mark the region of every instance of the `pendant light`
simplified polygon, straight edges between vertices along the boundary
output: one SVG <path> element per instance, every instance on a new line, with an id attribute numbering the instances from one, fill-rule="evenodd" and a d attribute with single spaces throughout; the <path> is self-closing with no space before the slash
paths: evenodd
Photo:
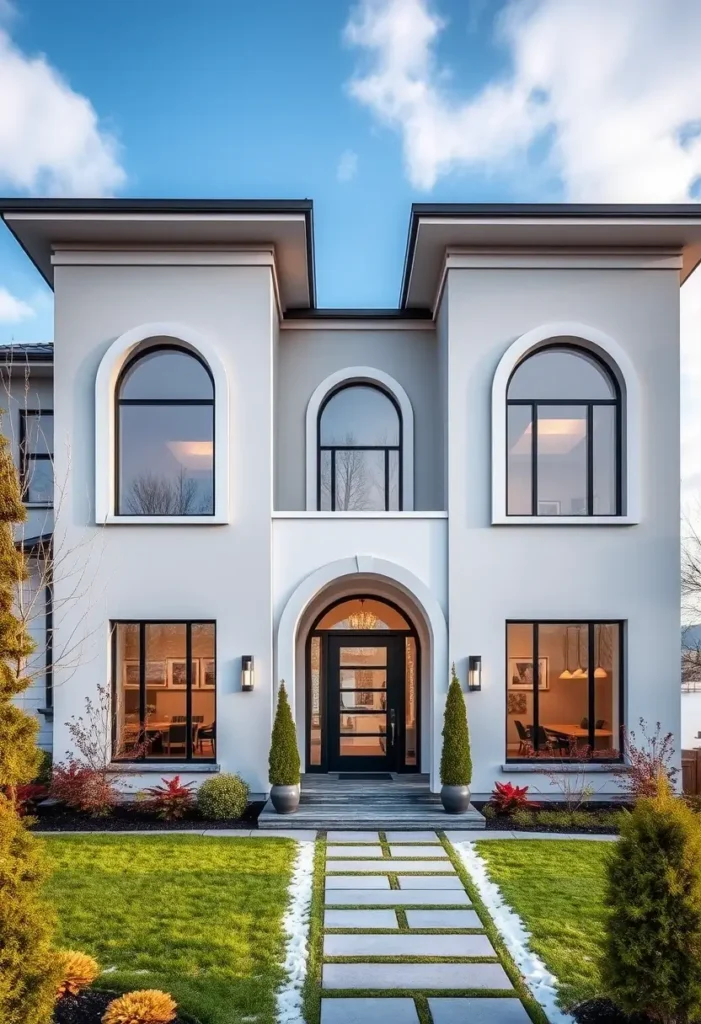
<path id="1" fill-rule="evenodd" d="M 569 669 L 569 625 L 565 629 L 564 643 L 565 665 L 564 670 L 559 674 L 559 679 L 564 680 L 570 680 L 573 678 L 573 674 Z"/>
<path id="2" fill-rule="evenodd" d="M 589 676 L 584 670 L 581 665 L 581 627 L 577 625 L 577 667 L 572 674 L 572 679 L 585 679 Z"/>
<path id="3" fill-rule="evenodd" d="M 596 666 L 594 673 L 594 679 L 603 679 L 607 678 L 607 673 L 601 664 L 601 626 L 597 626 L 598 640 L 598 650 Z"/>

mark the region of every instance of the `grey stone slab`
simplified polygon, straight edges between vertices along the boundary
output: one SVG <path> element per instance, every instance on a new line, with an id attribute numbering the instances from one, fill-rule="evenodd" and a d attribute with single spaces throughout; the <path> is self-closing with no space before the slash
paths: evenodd
<path id="1" fill-rule="evenodd" d="M 379 833 L 376 831 L 331 830 L 327 832 L 327 841 L 331 843 L 338 842 L 364 843 L 368 842 L 379 843 Z"/>
<path id="2" fill-rule="evenodd" d="M 473 910 L 434 909 L 436 910 L 406 910 L 407 922 L 410 929 L 444 929 L 483 928 L 482 923 L 477 913 Z"/>
<path id="3" fill-rule="evenodd" d="M 429 1006 L 434 1024 L 496 1024 L 530 1024 L 530 1018 L 518 998 L 458 998 L 434 997 L 428 999 Z"/>
<path id="4" fill-rule="evenodd" d="M 431 843 L 435 844 L 440 842 L 434 831 L 426 830 L 415 830 L 413 831 L 390 831 L 386 832 L 386 838 L 389 843 Z"/>
<path id="5" fill-rule="evenodd" d="M 327 858 L 382 858 L 383 854 L 381 845 L 353 845 L 327 846 Z"/>
<path id="6" fill-rule="evenodd" d="M 464 831 L 449 830 L 444 833 L 452 845 L 467 842 L 474 842 L 486 840 L 490 840 L 509 839 L 516 838 L 516 833 L 509 831 L 482 829 L 484 830 Z"/>
<path id="7" fill-rule="evenodd" d="M 333 875 L 326 878 L 325 883 L 326 890 L 342 889 L 385 890 L 390 889 L 389 877 L 383 875 L 371 876 L 355 876 Z"/>
<path id="8" fill-rule="evenodd" d="M 326 866 L 327 874 L 331 872 L 342 873 L 369 872 L 393 872 L 454 873 L 455 870 L 449 860 L 406 860 L 387 858 L 383 859 L 365 861 L 341 860 L 329 861 Z"/>
<path id="9" fill-rule="evenodd" d="M 511 983 L 501 964 L 485 963 L 468 963 L 450 964 L 442 963 L 420 964 L 337 963 L 323 965 L 322 989 L 346 989 L 381 990 L 404 989 L 418 990 L 425 989 L 466 989 L 511 990 Z"/>
<path id="10" fill-rule="evenodd" d="M 383 907 L 428 906 L 471 906 L 466 892 L 437 890 L 407 891 L 393 890 L 389 891 L 355 890 L 327 890 L 325 896 L 325 905 L 330 906 L 352 906 L 356 907 L 371 906 Z"/>
<path id="11" fill-rule="evenodd" d="M 349 929 L 361 928 L 365 929 L 378 928 L 399 928 L 396 912 L 392 910 L 360 910 L 326 909 L 324 917 L 324 925 L 325 929 L 334 928 L 344 928 Z M 452 927 L 470 927 L 467 925 L 455 925 Z"/>
<path id="12" fill-rule="evenodd" d="M 447 859 L 448 855 L 446 851 L 442 846 L 420 845 L 403 845 L 393 844 L 390 848 L 390 854 L 392 857 L 433 858 Z"/>
<path id="13" fill-rule="evenodd" d="M 321 1024 L 419 1024 L 419 1019 L 413 998 L 339 998 L 335 999 L 321 999 Z"/>
<path id="14" fill-rule="evenodd" d="M 403 956 L 422 957 L 496 957 L 495 951 L 486 935 L 462 935 L 458 934 L 434 935 L 412 934 L 404 932 L 391 935 L 360 934 L 346 935 L 326 935 L 324 939 L 324 957 L 399 957 Z"/>
<path id="15" fill-rule="evenodd" d="M 457 875 L 437 876 L 425 877 L 427 876 L 404 876 L 400 875 L 398 878 L 400 889 L 418 889 L 423 890 L 429 888 L 435 889 L 458 890 L 463 890 L 464 887 L 460 879 Z"/>
<path id="16" fill-rule="evenodd" d="M 295 839 L 301 841 L 315 840 L 317 833 L 315 829 L 296 829 L 292 828 L 287 830 L 269 829 L 259 829 L 251 832 L 251 838 L 284 838 Z"/>

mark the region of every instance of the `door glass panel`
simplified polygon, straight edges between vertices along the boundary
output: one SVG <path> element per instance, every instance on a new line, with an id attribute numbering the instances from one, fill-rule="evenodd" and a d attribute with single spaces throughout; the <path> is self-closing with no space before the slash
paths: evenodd
<path id="1" fill-rule="evenodd" d="M 387 665 L 387 647 L 340 647 L 340 666 L 355 666 L 359 667 L 368 666 L 379 667 Z"/>
<path id="2" fill-rule="evenodd" d="M 310 663 L 311 683 L 311 712 L 310 735 L 310 764 L 318 767 L 321 763 L 322 721 L 321 716 L 320 656 L 321 637 L 312 637 L 311 642 L 311 659 Z"/>
<path id="3" fill-rule="evenodd" d="M 340 739 L 339 751 L 341 757 L 384 757 L 386 754 L 386 742 L 384 737 L 362 736 L 342 736 Z"/>
<path id="4" fill-rule="evenodd" d="M 386 689 L 386 684 L 387 678 L 386 669 L 350 669 L 344 668 L 340 670 L 340 689 Z"/>
<path id="5" fill-rule="evenodd" d="M 362 713 L 356 713 L 348 714 L 344 712 L 340 717 L 340 730 L 342 734 L 375 734 L 386 735 L 386 714 Z"/>
<path id="6" fill-rule="evenodd" d="M 417 766 L 417 689 L 416 642 L 413 637 L 407 637 L 405 643 L 405 765 L 410 766 Z"/>
<path id="7" fill-rule="evenodd" d="M 354 691 L 341 691 L 341 709 L 353 708 L 382 711 L 386 710 L 386 694 L 385 690 L 367 691 L 352 690 Z"/>
<path id="8" fill-rule="evenodd" d="M 364 632 L 371 630 L 408 630 L 411 626 L 402 613 L 379 599 L 356 597 L 337 604 L 324 615 L 317 625 L 318 630 L 336 629 L 345 630 L 360 630 Z"/>

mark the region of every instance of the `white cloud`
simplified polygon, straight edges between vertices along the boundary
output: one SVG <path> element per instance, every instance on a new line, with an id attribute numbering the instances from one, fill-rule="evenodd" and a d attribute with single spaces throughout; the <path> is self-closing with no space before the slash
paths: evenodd
<path id="1" fill-rule="evenodd" d="M 496 169 L 504 161 L 525 160 L 528 147 L 541 139 L 553 168 L 561 177 L 567 197 L 575 201 L 684 201 L 701 171 L 701 113 L 701 4 L 696 0 L 675 0 L 673 17 L 667 0 L 530 0 L 512 0 L 498 20 L 497 39 L 509 52 L 511 72 L 488 82 L 476 94 L 460 99 L 446 89 L 451 70 L 439 62 L 435 48 L 446 23 L 431 0 L 362 0 L 352 11 L 345 33 L 347 42 L 363 51 L 365 60 L 349 84 L 350 93 L 381 121 L 401 134 L 408 178 L 416 188 L 431 189 L 439 178 L 457 169 Z"/>
<path id="2" fill-rule="evenodd" d="M 100 125 L 97 114 L 89 100 L 75 91 L 49 63 L 44 55 L 29 57 L 15 46 L 6 31 L 0 28 L 0 185 L 16 190 L 56 196 L 96 196 L 111 195 L 125 183 L 126 175 L 119 161 L 119 148 L 115 137 Z M 0 0 L 0 10 L 12 10 L 7 0 Z"/>
<path id="3" fill-rule="evenodd" d="M 337 169 L 337 180 L 343 183 L 351 181 L 357 174 L 359 161 L 357 153 L 351 150 L 345 150 L 340 157 Z"/>
<path id="4" fill-rule="evenodd" d="M 22 321 L 35 315 L 35 312 L 31 305 L 15 297 L 5 287 L 0 287 L 0 323 L 13 323 Z"/>

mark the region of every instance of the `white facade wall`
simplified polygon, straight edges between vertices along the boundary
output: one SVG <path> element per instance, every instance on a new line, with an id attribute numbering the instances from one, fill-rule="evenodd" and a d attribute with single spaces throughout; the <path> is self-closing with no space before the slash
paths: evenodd
<path id="1" fill-rule="evenodd" d="M 448 535 L 450 654 L 464 680 L 468 654 L 482 655 L 482 692 L 467 695 L 474 763 L 473 793 L 489 794 L 495 782 L 509 779 L 544 790 L 549 787 L 543 777 L 504 768 L 506 620 L 621 619 L 626 621 L 625 721 L 634 726 L 640 717 L 680 736 L 679 431 L 679 283 L 676 271 L 480 269 L 450 270 L 440 316 L 447 315 L 449 352 L 449 531 Z M 491 383 L 497 364 L 511 342 L 543 323 L 577 320 L 610 335 L 629 354 L 641 386 L 642 509 L 639 526 L 491 525 Z M 592 781 L 609 793 L 616 787 L 602 775 Z"/>

